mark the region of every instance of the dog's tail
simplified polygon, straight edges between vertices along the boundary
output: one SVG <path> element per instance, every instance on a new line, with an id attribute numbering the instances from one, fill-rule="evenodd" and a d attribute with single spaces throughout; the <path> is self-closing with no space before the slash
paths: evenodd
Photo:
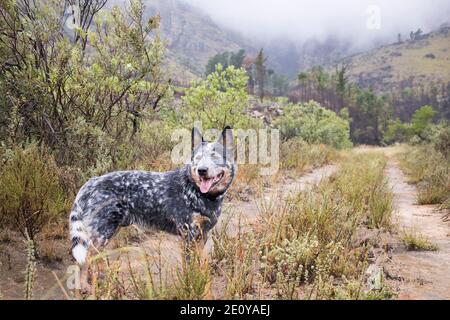
<path id="1" fill-rule="evenodd" d="M 82 212 L 79 207 L 76 200 L 74 206 L 70 215 L 70 233 L 72 245 L 72 254 L 76 261 L 81 265 L 85 263 L 88 251 L 90 244 L 90 239 L 89 234 L 83 222 Z"/>

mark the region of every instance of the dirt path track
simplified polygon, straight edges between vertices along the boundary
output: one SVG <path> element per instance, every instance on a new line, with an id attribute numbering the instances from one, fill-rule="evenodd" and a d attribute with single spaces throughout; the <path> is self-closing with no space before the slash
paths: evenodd
<path id="1" fill-rule="evenodd" d="M 417 192 L 415 186 L 408 184 L 405 176 L 394 161 L 390 160 L 387 167 L 387 173 L 394 195 L 394 222 L 398 226 L 399 238 L 404 231 L 413 231 L 425 236 L 434 244 L 438 245 L 439 250 L 435 252 L 428 252 L 406 251 L 400 247 L 393 252 L 393 262 L 403 280 L 400 286 L 399 299 L 450 299 L 450 224 L 442 221 L 442 214 L 436 211 L 436 206 L 422 206 L 416 204 L 416 196 Z"/>

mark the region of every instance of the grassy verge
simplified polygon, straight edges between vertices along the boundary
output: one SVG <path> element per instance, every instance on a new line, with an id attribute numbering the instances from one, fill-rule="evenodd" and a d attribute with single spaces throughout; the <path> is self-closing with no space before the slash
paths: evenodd
<path id="1" fill-rule="evenodd" d="M 325 145 L 310 145 L 299 139 L 292 139 L 285 142 L 281 145 L 281 168 L 287 170 L 291 171 L 297 174 L 302 173 L 308 170 L 322 166 L 330 163 L 338 158 L 338 153 L 335 149 Z"/>
<path id="2" fill-rule="evenodd" d="M 417 198 L 418 203 L 423 205 L 428 204 L 441 204 L 445 205 L 450 200 L 450 162 L 440 153 L 431 146 L 419 146 L 415 147 L 407 146 L 398 154 L 398 159 L 401 167 L 408 177 L 410 182 L 417 184 L 418 193 Z"/>

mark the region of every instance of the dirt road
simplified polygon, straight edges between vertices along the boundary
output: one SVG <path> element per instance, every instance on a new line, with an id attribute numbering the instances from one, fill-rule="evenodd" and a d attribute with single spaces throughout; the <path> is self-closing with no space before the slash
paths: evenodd
<path id="1" fill-rule="evenodd" d="M 424 206 L 415 204 L 417 191 L 414 185 L 408 184 L 406 178 L 394 160 L 390 158 L 387 168 L 387 173 L 394 195 L 394 222 L 397 226 L 399 240 L 405 231 L 413 231 L 425 236 L 434 244 L 438 246 L 439 250 L 434 252 L 426 251 L 421 252 L 415 251 L 407 251 L 400 245 L 393 253 L 392 262 L 403 279 L 400 284 L 398 299 L 450 299 L 450 224 L 442 221 L 442 214 L 436 210 L 436 206 Z"/>

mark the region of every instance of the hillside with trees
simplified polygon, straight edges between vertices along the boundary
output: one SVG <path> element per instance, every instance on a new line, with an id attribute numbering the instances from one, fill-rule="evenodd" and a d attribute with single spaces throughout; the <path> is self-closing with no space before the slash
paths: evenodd
<path id="1" fill-rule="evenodd" d="M 370 87 L 379 92 L 386 92 L 394 90 L 400 91 L 412 87 L 432 85 L 438 86 L 450 82 L 450 75 L 447 68 L 450 62 L 450 25 L 444 24 L 437 30 L 428 34 L 424 34 L 420 29 L 406 36 L 399 34 L 397 42 L 392 44 L 383 46 L 370 51 L 351 56 L 342 60 L 342 63 L 348 67 L 348 72 L 351 79 L 366 88 Z"/>

